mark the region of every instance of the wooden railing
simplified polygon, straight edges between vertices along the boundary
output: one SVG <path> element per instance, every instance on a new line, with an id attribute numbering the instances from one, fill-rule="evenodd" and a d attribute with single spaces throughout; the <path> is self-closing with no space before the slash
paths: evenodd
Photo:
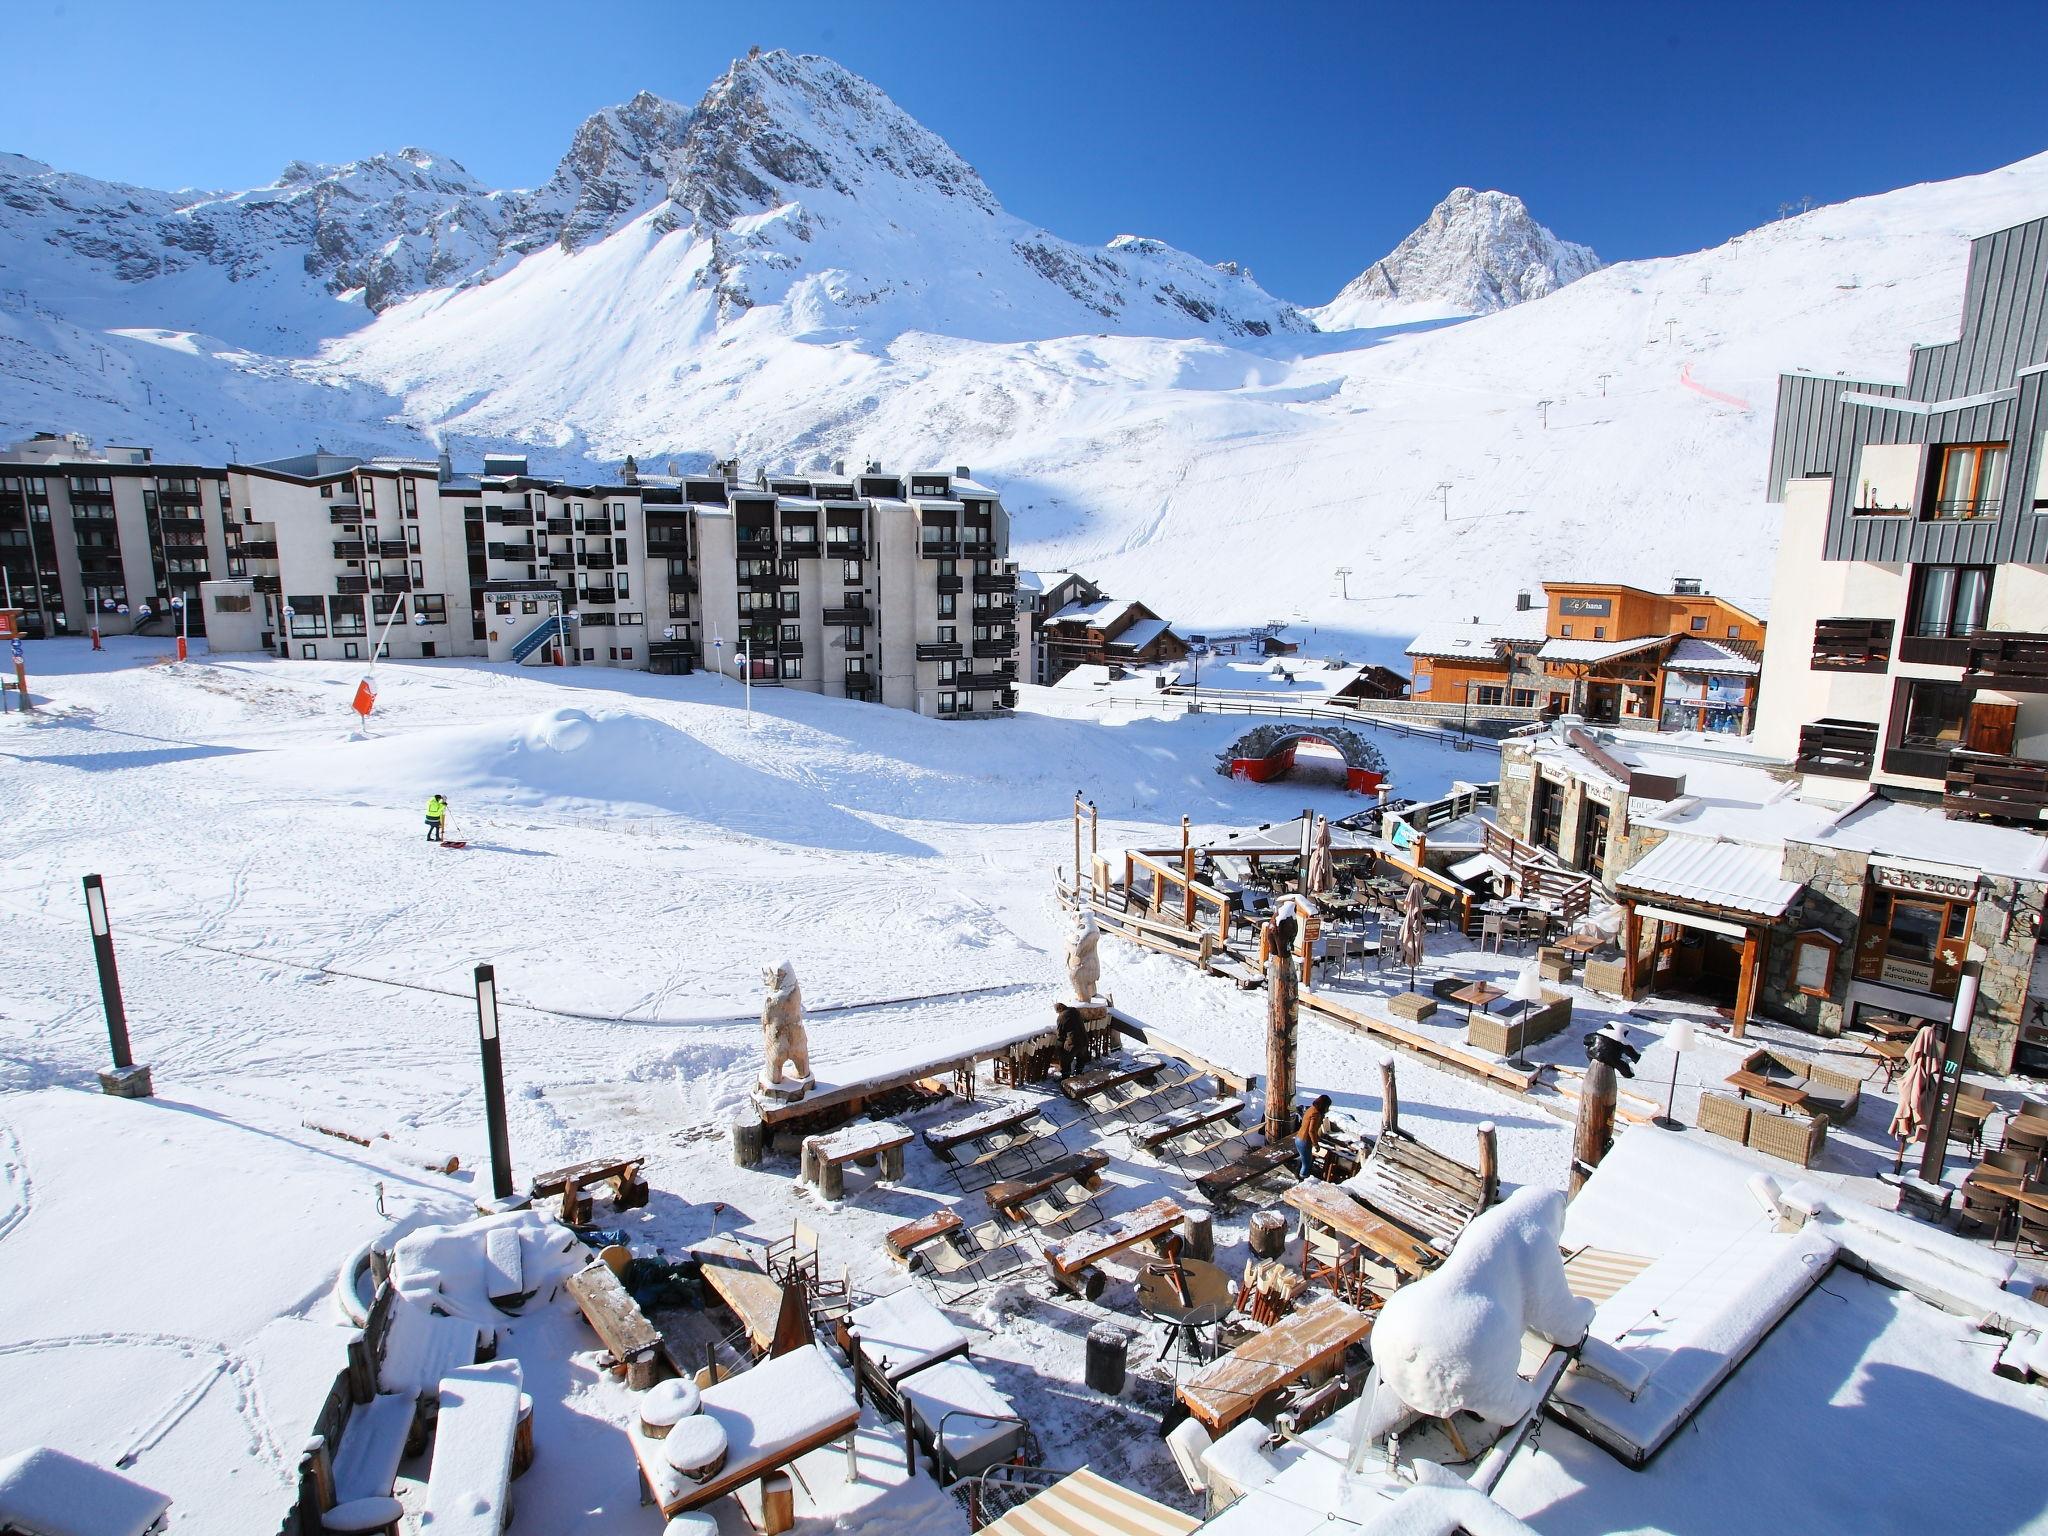
<path id="1" fill-rule="evenodd" d="M 1891 619 L 1836 618 L 1819 620 L 1815 626 L 1811 665 L 1812 670 L 1881 673 L 1887 669 L 1891 653 L 1894 625 Z"/>
<path id="2" fill-rule="evenodd" d="M 2033 633 L 1982 633 L 1967 641 L 1967 670 L 2028 691 L 2048 691 L 2048 635 Z"/>
<path id="3" fill-rule="evenodd" d="M 1952 816 L 1984 816 L 2035 823 L 2048 808 L 2048 763 L 2018 757 L 1959 751 L 1949 756 L 1944 795 L 1944 807 Z"/>
<path id="4" fill-rule="evenodd" d="M 1878 731 L 1874 724 L 1823 719 L 1801 726 L 1795 766 L 1799 772 L 1833 777 L 1867 779 L 1874 767 L 1877 749 Z"/>

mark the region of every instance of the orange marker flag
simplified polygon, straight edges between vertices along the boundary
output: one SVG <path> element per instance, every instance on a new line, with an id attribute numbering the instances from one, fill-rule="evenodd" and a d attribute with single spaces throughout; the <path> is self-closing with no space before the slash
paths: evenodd
<path id="1" fill-rule="evenodd" d="M 368 679 L 366 678 L 360 681 L 352 702 L 353 709 L 366 721 L 374 709 L 376 697 Z"/>

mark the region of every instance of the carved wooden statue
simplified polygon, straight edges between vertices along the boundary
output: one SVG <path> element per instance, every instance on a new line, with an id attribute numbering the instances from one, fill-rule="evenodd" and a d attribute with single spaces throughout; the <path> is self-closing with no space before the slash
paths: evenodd
<path id="1" fill-rule="evenodd" d="M 764 1087 L 775 1088 L 783 1086 L 786 1070 L 792 1068 L 800 1085 L 812 1082 L 801 995 L 793 965 L 786 961 L 763 970 L 764 994 L 762 1013 L 764 1064 L 761 1080 Z"/>
<path id="2" fill-rule="evenodd" d="M 1092 914 L 1084 911 L 1077 914 L 1070 934 L 1066 957 L 1066 963 L 1073 999 L 1080 1003 L 1089 1003 L 1099 995 L 1101 972 L 1099 953 L 1100 931 Z"/>

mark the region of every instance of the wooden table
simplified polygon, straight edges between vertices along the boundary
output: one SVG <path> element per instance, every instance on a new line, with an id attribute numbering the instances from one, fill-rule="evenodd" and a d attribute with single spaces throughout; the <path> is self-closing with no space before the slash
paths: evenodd
<path id="1" fill-rule="evenodd" d="M 922 1133 L 927 1145 L 938 1151 L 947 1151 L 977 1138 L 1020 1125 L 1039 1111 L 1036 1104 L 1011 1102 L 996 1104 L 978 1113 L 931 1128 Z"/>
<path id="2" fill-rule="evenodd" d="M 765 1254 L 725 1235 L 694 1245 L 690 1256 L 698 1262 L 705 1282 L 742 1323 L 756 1352 L 766 1352 L 773 1342 L 782 1302 L 782 1288 L 768 1271 Z"/>
<path id="3" fill-rule="evenodd" d="M 1168 1112 L 1135 1127 L 1131 1133 L 1137 1142 L 1148 1149 L 1153 1149 L 1163 1142 L 1185 1132 L 1223 1119 L 1235 1117 L 1245 1106 L 1242 1097 L 1210 1097 Z"/>
<path id="4" fill-rule="evenodd" d="M 1860 1051 L 1877 1062 L 1870 1076 L 1883 1072 L 1885 1086 L 1889 1088 L 1903 1069 L 1907 1055 L 1911 1048 L 1910 1040 L 1874 1038 L 1867 1041 L 1856 1042 Z"/>
<path id="5" fill-rule="evenodd" d="M 895 1228 L 884 1237 L 885 1244 L 892 1256 L 901 1261 L 906 1260 L 912 1249 L 939 1236 L 959 1230 L 963 1225 L 960 1215 L 950 1209 L 938 1209 L 917 1220 Z"/>
<path id="6" fill-rule="evenodd" d="M 1921 1026 L 1888 1015 L 1867 1014 L 1858 1017 L 1855 1027 L 1865 1030 L 1887 1041 L 1903 1041 L 1909 1043 L 1918 1033 Z"/>
<path id="7" fill-rule="evenodd" d="M 1111 1218 L 1044 1247 L 1043 1255 L 1056 1280 L 1068 1282 L 1104 1259 L 1132 1246 L 1164 1235 L 1183 1219 L 1184 1211 L 1171 1197 L 1161 1197 L 1146 1205 Z"/>
<path id="8" fill-rule="evenodd" d="M 602 1262 L 594 1262 L 569 1278 L 565 1287 L 614 1359 L 626 1367 L 629 1387 L 643 1391 L 657 1380 L 663 1352 L 661 1336 L 609 1267 Z"/>
<path id="9" fill-rule="evenodd" d="M 2006 1124 L 2006 1131 L 2008 1135 L 2016 1129 L 2027 1135 L 2048 1139 L 2048 1117 L 2027 1111 L 2019 1111 L 2011 1114 Z"/>
<path id="10" fill-rule="evenodd" d="M 1468 1007 L 1468 1025 L 1473 1010 L 1485 1011 L 1491 1002 L 1507 996 L 1507 992 L 1484 981 L 1477 981 L 1448 993 L 1449 999 L 1465 1003 Z"/>
<path id="11" fill-rule="evenodd" d="M 1580 956 L 1589 955 L 1602 947 L 1607 941 L 1598 937 L 1586 935 L 1570 935 L 1559 942 L 1555 947 Z"/>
<path id="12" fill-rule="evenodd" d="M 1421 1276 L 1440 1261 L 1443 1255 L 1422 1239 L 1376 1214 L 1338 1185 L 1311 1178 L 1289 1187 L 1282 1200 L 1302 1213 L 1306 1219 L 1367 1248 L 1410 1278 Z"/>
<path id="13" fill-rule="evenodd" d="M 1140 1080 L 1157 1072 L 1163 1064 L 1159 1062 L 1142 1062 L 1128 1065 L 1111 1064 L 1078 1074 L 1071 1079 L 1062 1079 L 1061 1090 L 1070 1099 L 1079 1100 L 1084 1096 L 1124 1083 Z"/>
<path id="14" fill-rule="evenodd" d="M 1017 1178 L 996 1182 L 983 1193 L 990 1207 L 1003 1216 L 1014 1218 L 1020 1205 L 1068 1178 L 1077 1179 L 1092 1189 L 1098 1187 L 1100 1174 L 1109 1161 L 1108 1154 L 1098 1149 L 1066 1154 Z"/>
<path id="15" fill-rule="evenodd" d="M 1737 1089 L 1740 1096 L 1757 1098 L 1776 1105 L 1782 1110 L 1798 1109 L 1807 1112 L 1808 1098 L 1806 1091 L 1789 1082 L 1775 1080 L 1753 1071 L 1744 1069 L 1728 1075 L 1725 1081 Z"/>
<path id="16" fill-rule="evenodd" d="M 1371 1334 L 1372 1318 L 1333 1297 L 1324 1297 L 1298 1309 L 1192 1376 L 1179 1390 L 1179 1398 L 1212 1435 L 1218 1435 L 1253 1412 L 1263 1400 L 1297 1378 L 1333 1370 L 1349 1346 Z"/>
<path id="17" fill-rule="evenodd" d="M 845 1163 L 874 1159 L 879 1162 L 881 1178 L 901 1179 L 903 1175 L 903 1149 L 914 1137 L 908 1128 L 889 1122 L 855 1122 L 827 1135 L 806 1138 L 803 1147 L 802 1171 L 813 1181 L 822 1197 L 836 1200 L 842 1196 Z"/>
<path id="18" fill-rule="evenodd" d="M 2037 1210 L 2048 1212 L 2048 1188 L 2029 1188 L 2023 1174 L 1993 1168 L 1980 1163 L 1967 1173 L 1965 1183 L 1979 1190 L 2027 1205 Z"/>

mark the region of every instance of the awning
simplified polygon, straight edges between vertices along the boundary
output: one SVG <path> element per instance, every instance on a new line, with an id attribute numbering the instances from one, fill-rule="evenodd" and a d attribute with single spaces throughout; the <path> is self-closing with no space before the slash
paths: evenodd
<path id="1" fill-rule="evenodd" d="M 1803 890 L 1802 883 L 1781 878 L 1782 848 L 1674 835 L 1653 849 L 1615 881 L 1624 894 L 1643 895 L 1766 919 L 1782 917 Z"/>
<path id="2" fill-rule="evenodd" d="M 1120 1486 L 1083 1467 L 983 1528 L 983 1536 L 1186 1536 L 1201 1523 L 1197 1519 Z"/>

